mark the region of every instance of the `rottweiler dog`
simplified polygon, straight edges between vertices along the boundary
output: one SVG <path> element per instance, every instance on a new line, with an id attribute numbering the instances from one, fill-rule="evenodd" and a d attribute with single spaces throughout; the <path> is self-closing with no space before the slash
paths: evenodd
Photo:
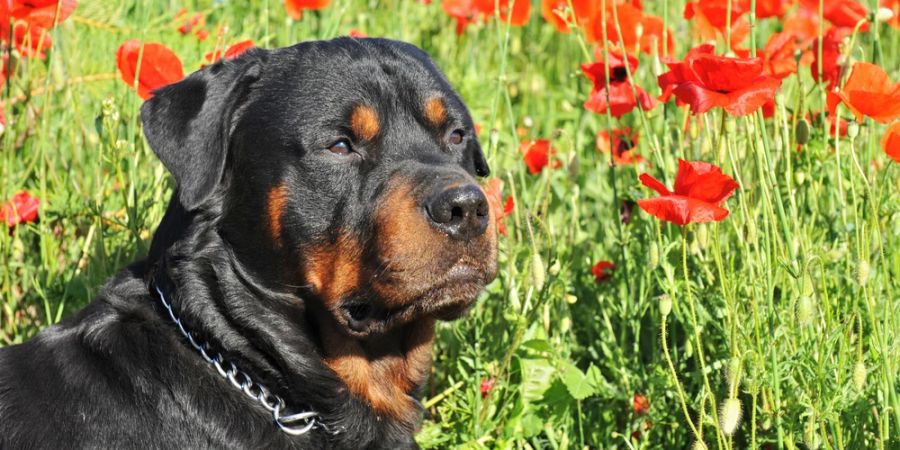
<path id="1" fill-rule="evenodd" d="M 235 59 L 220 61 L 160 90 L 140 107 L 143 129 L 151 148 L 174 177 L 176 188 L 146 257 L 115 275 L 87 307 L 25 343 L 0 350 L 0 449 L 140 448 L 303 448 L 389 449 L 418 448 L 413 437 L 423 417 L 419 393 L 430 373 L 435 322 L 460 318 L 497 274 L 495 217 L 476 179 L 490 173 L 466 106 L 427 54 L 410 44 L 381 39 L 337 38 L 273 50 L 253 49 Z"/>

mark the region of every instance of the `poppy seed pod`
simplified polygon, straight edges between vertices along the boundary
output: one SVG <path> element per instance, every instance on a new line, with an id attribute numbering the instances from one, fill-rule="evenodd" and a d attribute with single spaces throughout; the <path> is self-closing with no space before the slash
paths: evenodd
<path id="1" fill-rule="evenodd" d="M 659 297 L 659 310 L 662 317 L 665 318 L 671 313 L 672 307 L 672 301 L 670 296 L 664 294 Z"/>
<path id="2" fill-rule="evenodd" d="M 800 119 L 797 123 L 795 131 L 795 140 L 798 145 L 804 145 L 809 142 L 810 134 L 810 125 L 808 121 L 804 119 Z"/>

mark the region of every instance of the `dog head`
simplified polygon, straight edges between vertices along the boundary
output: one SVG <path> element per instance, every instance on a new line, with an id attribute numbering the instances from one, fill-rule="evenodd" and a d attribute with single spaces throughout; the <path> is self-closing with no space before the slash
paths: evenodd
<path id="1" fill-rule="evenodd" d="M 296 289 L 348 336 L 359 338 L 382 334 L 419 319 L 455 319 L 468 310 L 481 290 L 496 275 L 496 232 L 493 214 L 476 179 L 490 173 L 465 105 L 427 55 L 412 45 L 387 40 L 339 38 L 331 41 L 311 42 L 276 50 L 252 50 L 238 58 L 219 62 L 159 91 L 141 107 L 144 129 L 151 147 L 177 181 L 177 198 L 184 210 L 203 215 L 215 215 L 216 227 L 242 264 L 273 285 Z"/>

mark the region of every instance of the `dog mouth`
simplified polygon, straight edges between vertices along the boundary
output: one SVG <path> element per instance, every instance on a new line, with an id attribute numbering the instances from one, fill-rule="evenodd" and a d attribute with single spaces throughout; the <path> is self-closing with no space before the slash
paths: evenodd
<path id="1" fill-rule="evenodd" d="M 343 323 L 348 333 L 352 336 L 360 338 L 387 332 L 396 327 L 422 317 L 433 317 L 440 320 L 454 320 L 463 316 L 471 309 L 484 286 L 493 279 L 486 271 L 469 264 L 457 264 L 445 273 L 441 280 L 426 289 L 413 300 L 400 307 L 392 308 L 385 307 L 380 300 L 371 298 L 354 298 L 345 300 L 334 312 L 338 321 Z"/>

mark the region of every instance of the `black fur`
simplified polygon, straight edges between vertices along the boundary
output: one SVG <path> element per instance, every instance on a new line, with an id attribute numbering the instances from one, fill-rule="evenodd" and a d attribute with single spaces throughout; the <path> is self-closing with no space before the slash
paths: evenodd
<path id="1" fill-rule="evenodd" d="M 361 247 L 362 264 L 393 264 L 379 260 L 377 213 L 391 207 L 379 199 L 391 181 L 401 176 L 415 187 L 417 203 L 449 183 L 468 182 L 489 172 L 464 105 L 425 53 L 410 45 L 386 40 L 343 38 L 273 50 L 254 49 L 233 60 L 219 62 L 159 91 L 140 109 L 148 142 L 177 182 L 177 189 L 153 240 L 148 257 L 114 276 L 89 306 L 26 343 L 0 349 L 0 449 L 54 448 L 312 448 L 381 449 L 416 448 L 412 427 L 375 413 L 366 401 L 351 394 L 342 380 L 324 363 L 318 311 L 327 309 L 301 273 L 309 244 L 330 245 L 341 233 L 351 235 Z M 152 290 L 158 284 L 189 329 L 279 395 L 294 410 L 314 409 L 334 435 L 321 428 L 297 438 L 278 431 L 269 413 L 221 378 L 180 335 Z M 471 288 L 431 299 L 432 290 L 419 295 L 399 324 L 431 315 L 454 317 L 439 301 L 468 304 L 495 273 L 494 255 L 484 254 L 486 262 Z M 372 143 L 352 138 L 356 155 L 342 157 L 326 150 L 335 140 L 348 134 L 347 118 L 355 104 L 372 104 L 381 120 L 380 134 Z M 270 191 L 281 184 L 287 188 L 279 240 L 273 238 L 265 202 Z M 423 122 L 419 104 L 431 94 L 441 94 L 447 109 L 447 125 L 437 128 Z M 402 314 L 381 305 L 386 302 L 365 289 L 365 280 L 347 298 L 365 299 L 386 317 Z M 391 323 L 386 319 L 368 336 L 346 334 L 346 339 L 372 339 L 389 334 Z M 456 147 L 445 145 L 445 137 L 454 129 L 465 130 L 465 141 Z M 470 243 L 451 244 L 461 247 L 459 259 L 482 248 Z"/>

